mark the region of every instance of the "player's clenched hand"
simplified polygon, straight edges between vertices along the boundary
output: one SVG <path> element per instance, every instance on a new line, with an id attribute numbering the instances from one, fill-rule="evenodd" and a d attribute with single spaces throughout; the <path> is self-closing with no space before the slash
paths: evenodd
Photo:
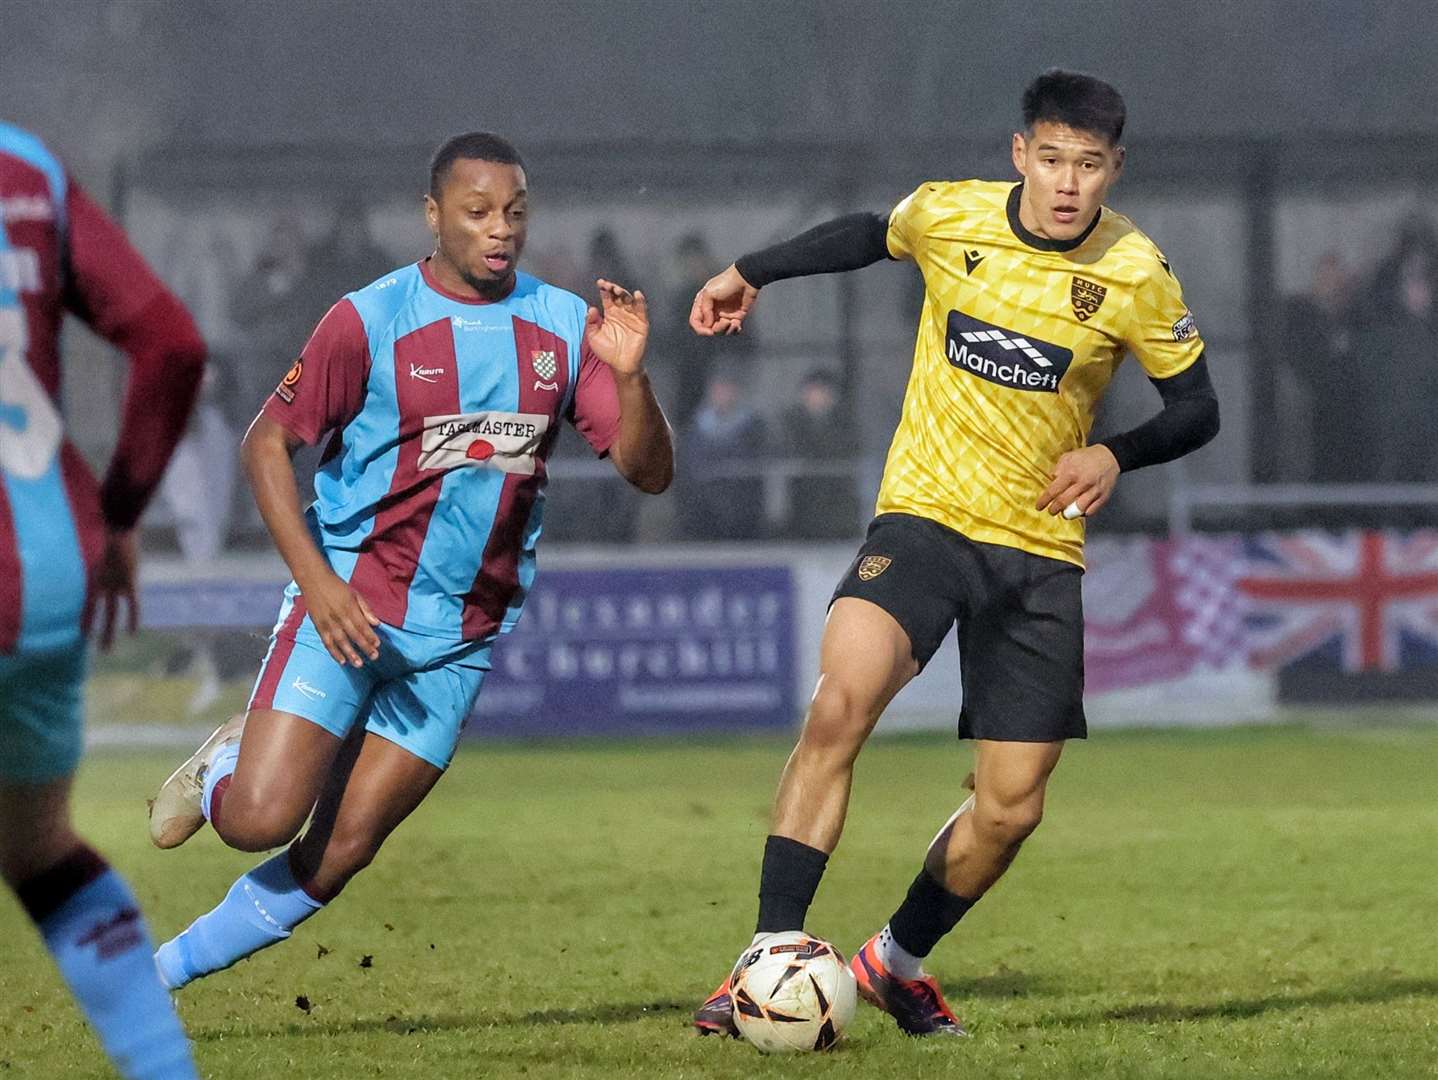
<path id="1" fill-rule="evenodd" d="M 100 649 L 107 652 L 113 646 L 115 626 L 119 607 L 122 601 L 127 605 L 126 631 L 134 635 L 138 624 L 138 601 L 136 592 L 137 548 L 134 531 L 113 531 L 108 534 L 105 548 L 95 574 L 91 607 L 85 614 L 86 630 L 88 634 L 94 612 L 93 605 L 98 604 L 101 609 Z"/>
<path id="2" fill-rule="evenodd" d="M 594 307 L 588 308 L 586 319 L 586 341 L 597 357 L 619 373 L 632 374 L 640 370 L 649 328 L 646 299 L 642 292 L 631 293 L 620 285 L 601 279 L 596 282 L 600 292 L 602 312 Z"/>
<path id="3" fill-rule="evenodd" d="M 732 265 L 706 282 L 696 295 L 691 311 L 689 322 L 692 329 L 698 334 L 705 336 L 738 333 L 742 328 L 742 324 L 756 300 L 759 290 L 748 283 Z"/>
<path id="4" fill-rule="evenodd" d="M 1095 513 L 1108 501 L 1120 472 L 1118 463 L 1111 450 L 1101 444 L 1063 453 L 1056 464 L 1051 481 L 1037 501 L 1037 508 L 1054 515 L 1060 514 L 1071 504 L 1076 504 L 1083 515 L 1089 516 Z"/>
<path id="5" fill-rule="evenodd" d="M 371 660 L 378 660 L 380 641 L 373 628 L 380 623 L 361 595 L 336 575 L 327 571 L 316 579 L 299 582 L 309 616 L 319 636 L 334 659 L 341 664 L 349 663 L 355 667 L 363 666 L 362 653 Z"/>

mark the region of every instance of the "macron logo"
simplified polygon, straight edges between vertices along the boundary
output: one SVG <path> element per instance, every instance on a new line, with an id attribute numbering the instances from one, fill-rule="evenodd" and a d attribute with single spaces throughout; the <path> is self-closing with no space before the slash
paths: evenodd
<path id="1" fill-rule="evenodd" d="M 313 686 L 307 682 L 301 677 L 297 677 L 292 684 L 293 688 L 309 699 L 315 701 L 322 700 L 327 697 L 326 693 L 322 690 Z"/>
<path id="2" fill-rule="evenodd" d="M 437 377 L 446 374 L 443 368 L 425 368 L 412 363 L 410 366 L 410 378 L 430 383 L 436 383 Z"/>

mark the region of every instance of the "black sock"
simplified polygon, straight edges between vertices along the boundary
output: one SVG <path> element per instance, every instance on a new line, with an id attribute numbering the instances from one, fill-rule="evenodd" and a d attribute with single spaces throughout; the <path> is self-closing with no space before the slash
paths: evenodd
<path id="1" fill-rule="evenodd" d="M 770 835 L 766 840 L 762 866 L 756 934 L 802 929 L 806 915 L 826 866 L 828 855 L 822 851 L 786 837 Z"/>
<path id="2" fill-rule="evenodd" d="M 925 869 L 921 869 L 908 891 L 906 897 L 889 921 L 889 929 L 896 943 L 915 957 L 926 957 L 941 938 L 951 931 L 964 915 L 977 901 L 959 896 L 950 892 L 932 878 Z"/>

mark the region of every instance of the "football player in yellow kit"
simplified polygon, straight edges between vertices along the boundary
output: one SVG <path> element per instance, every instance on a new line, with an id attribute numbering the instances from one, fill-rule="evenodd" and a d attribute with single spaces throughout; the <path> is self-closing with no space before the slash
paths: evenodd
<path id="1" fill-rule="evenodd" d="M 761 289 L 783 278 L 856 269 L 884 259 L 912 259 L 924 275 L 925 296 L 906 396 L 867 538 L 834 595 L 821 647 L 820 676 L 798 741 L 782 773 L 763 859 L 757 936 L 801 928 L 828 859 L 842 832 L 855 759 L 889 700 L 921 670 L 956 623 L 964 693 L 958 734 L 976 741 L 975 792 L 939 830 L 904 901 L 851 961 L 861 994 L 913 1035 L 964 1033 L 922 960 L 1003 873 L 1041 819 L 1046 784 L 1067 739 L 1085 737 L 1081 589 L 1084 518 L 1102 509 L 1121 473 L 1188 454 L 1217 434 L 1218 412 L 1200 337 L 1166 258 L 1132 222 L 1102 205 L 1123 167 L 1124 102 L 1115 88 L 1089 75 L 1053 70 L 1036 77 L 1022 95 L 1023 129 L 1011 138 L 1017 181 L 926 182 L 886 214 L 853 213 L 739 260 L 703 285 L 692 306 L 691 327 L 702 336 L 740 331 Z M 1096 402 L 1127 352 L 1135 356 L 1162 396 L 1162 411 L 1134 430 L 1087 445 Z M 694 1016 L 700 1033 L 735 1033 L 727 978 Z"/>

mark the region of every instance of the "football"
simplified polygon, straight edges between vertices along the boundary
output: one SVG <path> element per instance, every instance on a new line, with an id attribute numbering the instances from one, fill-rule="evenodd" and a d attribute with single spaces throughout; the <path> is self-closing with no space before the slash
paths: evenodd
<path id="1" fill-rule="evenodd" d="M 730 981 L 735 1021 L 742 1036 L 763 1053 L 774 1053 L 830 1049 L 854 1015 L 856 1003 L 856 984 L 843 956 L 831 944 L 798 930 L 768 935 L 746 949 L 737 961 Z"/>

